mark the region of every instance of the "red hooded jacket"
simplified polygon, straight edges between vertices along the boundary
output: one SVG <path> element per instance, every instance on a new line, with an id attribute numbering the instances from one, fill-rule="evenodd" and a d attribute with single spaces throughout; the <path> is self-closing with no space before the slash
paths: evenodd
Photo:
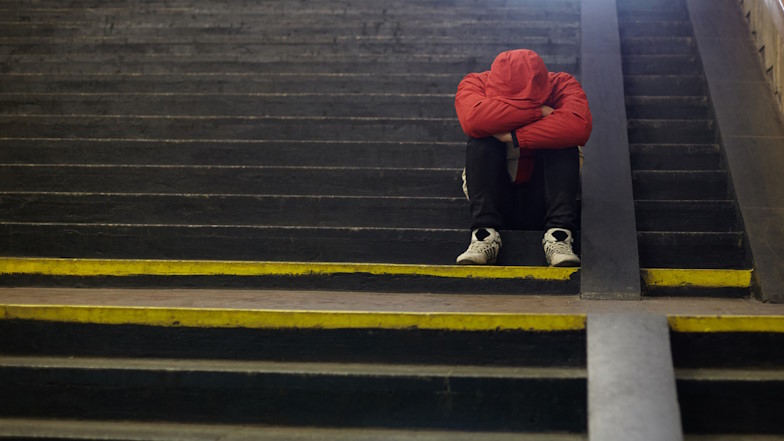
<path id="1" fill-rule="evenodd" d="M 527 182 L 532 175 L 534 163 L 534 149 L 547 148 L 564 148 L 584 145 L 589 138 L 592 128 L 592 118 L 585 93 L 577 80 L 567 73 L 550 73 L 540 56 L 531 50 L 521 49 L 501 53 L 495 58 L 490 71 L 469 74 L 460 82 L 455 99 L 456 112 L 463 131 L 470 137 L 479 138 L 491 136 L 495 134 L 511 132 L 514 145 L 521 151 L 515 182 Z M 547 105 L 555 110 L 546 117 L 542 115 L 541 107 Z"/>

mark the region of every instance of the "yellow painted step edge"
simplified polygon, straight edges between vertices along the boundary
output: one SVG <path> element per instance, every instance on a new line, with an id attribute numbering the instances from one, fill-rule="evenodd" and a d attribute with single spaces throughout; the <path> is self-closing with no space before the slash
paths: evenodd
<path id="1" fill-rule="evenodd" d="M 669 323 L 672 330 L 676 332 L 693 333 L 741 332 L 758 333 L 784 333 L 784 316 L 776 316 L 727 315 L 723 316 L 672 316 L 668 317 Z"/>
<path id="2" fill-rule="evenodd" d="M 375 275 L 402 275 L 456 278 L 529 279 L 542 280 L 567 281 L 579 268 L 532 267 L 526 266 L 477 266 L 355 263 L 291 262 L 219 261 L 195 260 L 68 259 L 56 258 L 0 258 L 0 274 L 16 274 L 58 276 L 81 276 L 86 277 L 105 276 L 290 276 L 327 275 L 361 273 Z"/>
<path id="3" fill-rule="evenodd" d="M 185 308 L 50 305 L 0 304 L 0 320 L 30 320 L 90 324 L 121 325 L 142 325 L 172 327 L 282 329 L 286 328 L 309 329 L 422 329 L 461 331 L 524 330 L 529 331 L 565 331 L 585 329 L 586 318 L 585 314 L 536 314 L 385 312 L 268 310 L 256 310 Z"/>
<path id="4" fill-rule="evenodd" d="M 586 314 L 524 314 L 482 313 L 393 312 L 223 309 L 219 308 L 174 308 L 72 305 L 40 305 L 6 304 L 0 306 L 0 320 L 30 320 L 72 323 L 114 325 L 139 325 L 173 327 L 279 329 L 422 329 L 459 331 L 521 330 L 545 332 L 583 330 L 586 326 Z M 674 332 L 710 333 L 719 332 L 759 332 L 784 333 L 784 316 L 754 316 L 750 315 L 734 316 L 686 316 L 672 315 L 667 318 Z"/>
<path id="5" fill-rule="evenodd" d="M 735 270 L 731 269 L 680 269 L 658 268 L 641 269 L 642 279 L 646 286 L 653 287 L 693 287 L 716 288 L 747 288 L 751 286 L 752 274 L 752 269 Z"/>

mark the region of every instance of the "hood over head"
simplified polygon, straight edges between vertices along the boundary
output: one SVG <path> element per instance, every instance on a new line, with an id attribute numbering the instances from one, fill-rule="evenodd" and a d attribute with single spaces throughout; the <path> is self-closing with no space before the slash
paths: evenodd
<path id="1" fill-rule="evenodd" d="M 549 73 L 542 59 L 536 52 L 526 49 L 518 49 L 503 52 L 497 56 L 491 66 L 486 85 L 486 96 L 499 99 L 517 108 L 526 109 L 541 107 L 549 96 L 551 92 L 551 86 L 549 78 Z"/>

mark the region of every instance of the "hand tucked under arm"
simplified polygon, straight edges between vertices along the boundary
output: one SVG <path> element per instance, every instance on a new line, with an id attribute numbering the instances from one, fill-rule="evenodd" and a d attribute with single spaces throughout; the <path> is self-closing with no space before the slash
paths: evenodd
<path id="1" fill-rule="evenodd" d="M 560 73 L 552 76 L 556 87 L 552 104 L 556 107 L 547 116 L 538 121 L 515 130 L 513 133 L 515 144 L 522 148 L 563 148 L 586 144 L 592 129 L 592 117 L 588 105 L 587 98 L 580 84 L 570 74 Z M 543 108 L 543 112 L 548 110 Z"/>
<path id="2" fill-rule="evenodd" d="M 497 133 L 492 135 L 500 141 L 505 143 L 513 141 L 513 136 L 511 132 L 507 132 L 503 133 Z M 545 105 L 541 107 L 541 112 L 543 116 L 550 115 L 554 110 L 553 108 Z"/>

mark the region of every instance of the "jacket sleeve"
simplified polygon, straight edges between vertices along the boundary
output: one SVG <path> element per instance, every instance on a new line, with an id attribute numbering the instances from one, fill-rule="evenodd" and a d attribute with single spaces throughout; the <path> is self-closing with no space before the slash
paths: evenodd
<path id="1" fill-rule="evenodd" d="M 547 148 L 563 148 L 585 145 L 592 131 L 592 117 L 588 104 L 587 97 L 579 82 L 571 75 L 564 73 L 553 74 L 552 80 L 555 86 L 548 103 L 554 110 L 551 114 L 534 123 L 520 127 L 512 132 L 512 136 L 515 146 L 532 149 Z"/>
<path id="2" fill-rule="evenodd" d="M 510 132 L 515 128 L 527 125 L 542 118 L 541 109 L 519 109 L 499 99 L 485 97 L 485 85 L 482 74 L 473 73 L 466 76 L 459 84 L 455 98 L 455 106 L 459 122 L 464 132 L 470 137 L 479 138 L 490 136 L 497 133 Z"/>

